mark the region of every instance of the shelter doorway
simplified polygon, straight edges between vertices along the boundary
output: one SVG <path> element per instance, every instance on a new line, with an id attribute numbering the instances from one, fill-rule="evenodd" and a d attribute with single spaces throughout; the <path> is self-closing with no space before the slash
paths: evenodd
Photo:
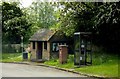
<path id="1" fill-rule="evenodd" d="M 42 59 L 42 42 L 40 40 L 37 45 L 37 55 L 36 53 L 37 57 L 36 55 L 37 59 Z"/>

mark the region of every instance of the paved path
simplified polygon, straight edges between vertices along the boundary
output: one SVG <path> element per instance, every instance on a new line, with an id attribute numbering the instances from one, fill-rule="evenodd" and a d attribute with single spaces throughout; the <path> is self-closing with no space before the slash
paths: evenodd
<path id="1" fill-rule="evenodd" d="M 2 64 L 2 77 L 84 77 L 86 76 L 75 74 L 70 72 L 62 71 L 57 69 L 51 68 L 40 66 L 29 65 L 19 64 L 6 63 L 0 63 L 1 64 Z"/>

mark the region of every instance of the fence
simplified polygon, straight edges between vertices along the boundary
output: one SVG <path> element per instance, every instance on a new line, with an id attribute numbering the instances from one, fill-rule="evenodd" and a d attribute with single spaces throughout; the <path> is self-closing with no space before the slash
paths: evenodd
<path id="1" fill-rule="evenodd" d="M 21 44 L 3 44 L 2 47 L 2 53 L 18 53 L 22 52 Z M 27 47 L 27 44 L 24 44 L 24 47 Z"/>

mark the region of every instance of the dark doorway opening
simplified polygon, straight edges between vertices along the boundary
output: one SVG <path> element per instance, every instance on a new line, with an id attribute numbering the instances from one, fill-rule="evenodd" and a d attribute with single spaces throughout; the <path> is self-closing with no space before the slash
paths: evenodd
<path id="1" fill-rule="evenodd" d="M 37 48 L 38 46 L 37 51 L 37 55 L 36 53 L 37 57 L 36 55 L 37 59 L 42 59 L 42 42 L 38 42 Z"/>

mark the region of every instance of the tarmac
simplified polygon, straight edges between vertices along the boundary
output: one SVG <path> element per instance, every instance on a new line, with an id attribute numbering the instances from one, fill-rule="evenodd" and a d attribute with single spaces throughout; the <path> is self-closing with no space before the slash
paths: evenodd
<path id="1" fill-rule="evenodd" d="M 20 64 L 33 65 L 38 66 L 42 66 L 46 67 L 53 68 L 64 71 L 69 72 L 75 73 L 81 75 L 87 76 L 91 78 L 100 79 L 120 79 L 120 78 L 116 78 L 110 77 L 112 78 L 102 76 L 94 75 L 83 73 L 75 71 L 72 69 L 67 69 L 54 66 L 50 66 L 43 63 L 34 62 L 28 61 L 25 61 L 21 62 L 7 62 L 8 63 Z M 5 62 L 3 62 L 3 63 L 7 63 Z"/>

